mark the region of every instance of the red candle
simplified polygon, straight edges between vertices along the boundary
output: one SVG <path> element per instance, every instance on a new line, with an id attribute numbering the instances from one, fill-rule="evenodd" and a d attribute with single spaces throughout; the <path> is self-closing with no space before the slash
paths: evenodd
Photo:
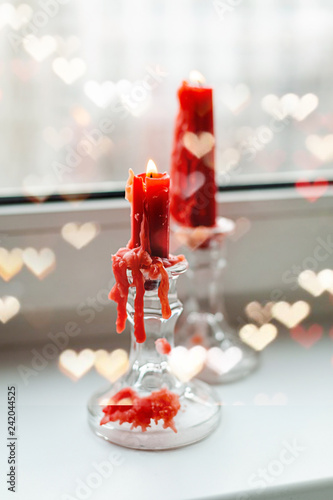
<path id="1" fill-rule="evenodd" d="M 144 322 L 144 295 L 150 280 L 160 280 L 158 294 L 161 304 L 162 318 L 167 319 L 172 315 L 168 299 L 169 285 L 169 278 L 166 269 L 185 259 L 182 255 L 177 256 L 169 255 L 169 234 L 170 230 L 169 215 L 169 195 L 170 179 L 167 173 L 159 174 L 155 165 L 150 159 L 148 163 L 146 173 L 135 176 L 131 169 L 126 188 L 126 197 L 132 207 L 132 220 L 131 239 L 126 247 L 120 248 L 112 258 L 112 266 L 116 282 L 108 297 L 117 303 L 117 332 L 121 333 L 125 327 L 127 316 L 127 310 L 126 306 L 130 286 L 134 286 L 136 290 L 134 305 L 134 333 L 138 343 L 144 342 L 146 338 Z M 127 273 L 130 269 L 132 276 L 132 284 L 129 283 Z"/>
<path id="2" fill-rule="evenodd" d="M 169 234 L 170 230 L 169 213 L 169 198 L 170 178 L 167 173 L 162 174 L 158 172 L 154 162 L 149 160 L 146 174 L 140 174 L 136 176 L 131 172 L 127 187 L 127 196 L 132 204 L 132 225 L 131 240 L 129 244 L 129 248 L 135 248 L 141 246 L 151 254 L 149 255 L 164 258 L 168 258 L 169 254 Z"/>
<path id="3" fill-rule="evenodd" d="M 214 138 L 212 89 L 203 87 L 199 83 L 192 85 L 184 81 L 178 92 L 180 109 L 176 121 L 171 168 L 171 179 L 172 185 L 170 209 L 172 217 L 180 224 L 188 227 L 207 226 L 214 226 L 216 217 L 216 190 L 214 156 L 214 148 L 215 142 Z"/>
<path id="4" fill-rule="evenodd" d="M 168 300 L 169 278 L 166 269 L 184 260 L 184 255 L 174 256 L 169 254 L 169 234 L 170 230 L 169 215 L 169 195 L 170 179 L 167 173 L 159 174 L 155 165 L 150 159 L 148 163 L 146 173 L 135 176 L 131 169 L 126 188 L 126 197 L 132 206 L 132 226 L 131 239 L 126 247 L 119 249 L 116 254 L 112 256 L 112 265 L 116 282 L 108 297 L 117 303 L 117 332 L 121 333 L 125 327 L 127 316 L 126 305 L 130 286 L 134 286 L 136 290 L 134 309 L 134 333 L 138 343 L 144 342 L 146 338 L 144 323 L 144 296 L 147 284 L 143 272 L 147 273 L 150 280 L 160 279 L 158 294 L 161 304 L 162 317 L 167 319 L 172 315 Z M 129 269 L 132 274 L 132 284 L 129 283 L 127 273 Z"/>

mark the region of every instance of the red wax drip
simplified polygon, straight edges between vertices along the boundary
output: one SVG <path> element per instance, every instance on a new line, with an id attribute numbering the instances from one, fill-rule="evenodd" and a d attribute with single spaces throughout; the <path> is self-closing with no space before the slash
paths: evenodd
<path id="1" fill-rule="evenodd" d="M 205 132 L 214 135 L 212 92 L 212 88 L 194 87 L 184 81 L 178 93 L 180 107 L 176 122 L 171 167 L 171 179 L 172 185 L 170 205 L 170 212 L 174 219 L 182 225 L 189 227 L 206 226 L 211 227 L 215 225 L 216 219 L 216 188 L 214 164 L 214 147 L 203 156 L 199 158 L 184 146 L 184 133 L 189 132 L 197 135 L 197 141 L 201 140 L 200 133 Z"/>
<path id="2" fill-rule="evenodd" d="M 176 433 L 177 431 L 175 427 L 174 418 L 177 414 L 180 408 L 179 396 L 164 388 L 158 391 L 152 392 L 148 397 L 139 397 L 137 393 L 132 389 L 128 387 L 123 389 L 113 396 L 108 405 L 103 409 L 104 415 L 99 425 L 103 425 L 109 422 L 118 422 L 122 424 L 126 422 L 132 424 L 131 428 L 141 427 L 143 433 L 150 427 L 151 419 L 157 424 L 159 420 L 163 420 L 163 429 L 170 428 Z M 126 404 L 122 404 L 122 400 L 126 400 Z M 133 403 L 128 405 L 129 400 Z"/>
<path id="3" fill-rule="evenodd" d="M 129 286 L 136 287 L 136 294 L 134 308 L 134 332 L 137 342 L 140 343 L 145 342 L 146 336 L 144 325 L 144 304 L 145 280 L 141 270 L 146 271 L 150 279 L 155 280 L 160 279 L 158 294 L 161 302 L 162 314 L 163 319 L 167 319 L 171 316 L 171 312 L 168 299 L 169 283 L 169 278 L 166 269 L 185 259 L 183 255 L 177 256 L 170 255 L 168 259 L 162 259 L 158 257 L 151 257 L 147 251 L 140 247 L 130 249 L 121 247 L 113 257 L 113 271 L 116 282 L 109 295 L 109 298 L 117 303 L 117 333 L 121 333 L 125 328 L 127 316 L 126 306 L 128 297 Z M 132 270 L 133 284 L 129 285 L 126 270 Z"/>
<path id="4" fill-rule="evenodd" d="M 130 244 L 131 248 L 135 248 L 141 245 L 140 239 L 141 227 L 143 219 L 144 209 L 144 180 L 142 176 L 133 176 L 132 194 L 132 209 L 131 239 Z"/>
<path id="5" fill-rule="evenodd" d="M 116 329 L 117 333 L 121 333 L 125 328 L 127 317 L 126 305 L 128 296 L 129 284 L 127 276 L 127 265 L 126 260 L 124 260 L 121 254 L 120 249 L 116 254 L 112 256 L 113 262 L 112 267 L 116 282 L 109 295 L 109 298 L 117 303 L 117 314 Z"/>
<path id="6" fill-rule="evenodd" d="M 168 319 L 171 315 L 171 311 L 168 299 L 169 284 L 169 280 L 168 275 L 161 261 L 156 262 L 156 263 L 159 269 L 161 275 L 161 279 L 158 291 L 158 295 L 161 303 L 162 313 L 162 317 L 166 319 Z"/>

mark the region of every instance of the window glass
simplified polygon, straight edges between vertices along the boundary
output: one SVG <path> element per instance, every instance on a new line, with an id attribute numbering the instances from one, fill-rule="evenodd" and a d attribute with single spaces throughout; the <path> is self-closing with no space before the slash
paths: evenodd
<path id="1" fill-rule="evenodd" d="M 76 0 L 40 0 L 25 2 L 4 2 L 0 4 L 0 121 L 1 140 L 0 157 L 0 194 L 4 196 L 21 192 L 32 197 L 72 191 L 111 191 L 122 189 L 129 167 L 141 172 L 151 156 L 162 171 L 169 168 L 174 120 L 177 110 L 176 90 L 193 69 L 200 71 L 214 90 L 216 142 L 216 162 L 219 182 L 223 185 L 294 182 L 305 177 L 331 177 L 333 155 L 333 113 L 331 109 L 333 26 L 332 3 L 326 0 Z"/>

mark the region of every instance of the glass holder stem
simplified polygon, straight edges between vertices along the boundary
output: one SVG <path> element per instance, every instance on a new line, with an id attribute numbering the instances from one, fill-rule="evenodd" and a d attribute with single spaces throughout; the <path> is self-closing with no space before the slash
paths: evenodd
<path id="1" fill-rule="evenodd" d="M 226 236 L 233 231 L 234 223 L 230 220 L 221 217 L 217 219 L 217 225 L 211 228 L 186 228 L 179 226 L 173 226 L 173 232 L 177 239 L 183 243 L 184 248 L 180 248 L 189 260 L 190 269 L 187 275 L 187 294 L 184 304 L 184 312 L 176 327 L 176 345 L 184 345 L 188 349 L 196 345 L 201 345 L 208 351 L 204 367 L 198 376 L 201 380 L 213 384 L 227 383 L 235 381 L 249 375 L 259 364 L 259 353 L 242 342 L 237 333 L 229 324 L 226 317 L 223 276 L 227 264 L 226 255 Z"/>

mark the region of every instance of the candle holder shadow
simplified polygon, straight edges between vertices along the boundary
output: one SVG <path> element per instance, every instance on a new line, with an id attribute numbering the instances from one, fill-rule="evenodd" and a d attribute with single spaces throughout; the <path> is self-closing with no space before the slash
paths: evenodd
<path id="1" fill-rule="evenodd" d="M 147 274 L 145 278 L 144 311 L 144 321 L 147 339 L 142 343 L 137 343 L 134 334 L 134 312 L 135 288 L 130 287 L 127 305 L 128 318 L 131 324 L 131 340 L 130 367 L 127 373 L 110 386 L 107 390 L 94 394 L 88 403 L 89 423 L 94 432 L 99 436 L 113 443 L 129 448 L 148 450 L 159 450 L 176 448 L 194 443 L 206 437 L 217 427 L 220 418 L 221 404 L 211 387 L 199 380 L 185 382 L 177 377 L 171 370 L 168 359 L 168 355 L 160 353 L 156 348 L 155 340 L 164 339 L 172 348 L 174 344 L 174 331 L 176 322 L 182 311 L 182 305 L 177 296 L 176 285 L 178 277 L 186 271 L 188 265 L 186 261 L 182 261 L 166 269 L 169 279 L 169 300 L 171 315 L 167 320 L 162 317 L 161 304 L 158 295 L 160 280 L 151 280 Z M 122 415 L 123 424 L 119 419 L 100 425 L 102 419 L 105 415 L 105 408 L 118 411 L 114 415 Z M 155 401 L 158 394 L 166 394 L 171 400 L 170 404 L 164 400 Z M 166 426 L 172 405 L 176 408 L 170 426 Z M 133 427 L 133 422 L 137 422 L 137 417 L 141 422 L 145 421 L 148 425 L 144 431 L 142 426 Z M 132 390 L 138 396 L 138 400 L 132 405 Z M 113 400 L 120 393 L 124 398 L 117 403 Z M 156 422 L 149 416 L 151 412 L 158 417 Z M 130 284 L 133 279 L 129 270 L 128 277 Z M 156 412 L 159 404 L 160 411 Z"/>
<path id="2" fill-rule="evenodd" d="M 187 297 L 184 301 L 184 312 L 177 326 L 175 340 L 176 345 L 182 345 L 188 348 L 198 345 L 205 347 L 207 352 L 204 368 L 196 377 L 211 384 L 217 384 L 233 382 L 245 377 L 257 368 L 259 361 L 259 353 L 242 342 L 237 333 L 227 322 L 225 312 L 223 285 L 223 274 L 226 264 L 226 247 L 225 240 L 227 235 L 233 232 L 235 224 L 231 220 L 219 217 L 214 227 L 182 227 L 175 224 L 172 229 L 177 241 L 183 245 L 185 254 L 190 266 L 187 276 Z"/>

